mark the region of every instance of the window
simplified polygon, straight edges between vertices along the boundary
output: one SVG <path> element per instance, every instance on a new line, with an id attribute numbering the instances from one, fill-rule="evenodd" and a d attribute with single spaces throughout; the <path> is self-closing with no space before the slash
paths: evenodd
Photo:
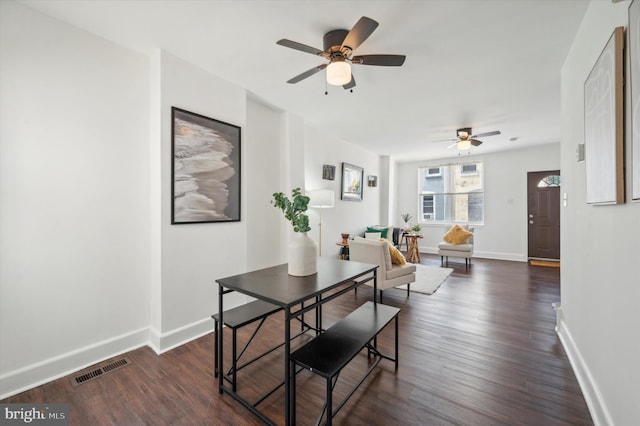
<path id="1" fill-rule="evenodd" d="M 434 195 L 422 194 L 422 208 L 421 221 L 430 221 L 435 219 L 435 199 Z"/>
<path id="2" fill-rule="evenodd" d="M 464 164 L 460 166 L 461 174 L 462 175 L 473 175 L 478 173 L 477 168 L 477 164 Z"/>
<path id="3" fill-rule="evenodd" d="M 426 171 L 425 177 L 429 178 L 432 177 L 437 177 L 441 176 L 441 169 L 438 167 L 434 168 L 427 168 Z"/>
<path id="4" fill-rule="evenodd" d="M 537 185 L 539 187 L 559 187 L 560 185 L 560 176 L 558 175 L 548 175 L 539 181 Z"/>
<path id="5" fill-rule="evenodd" d="M 483 224 L 484 216 L 483 163 L 478 161 L 473 163 L 459 163 L 419 168 L 419 209 L 418 216 L 421 222 L 444 223 L 454 223 L 458 222 L 476 224 Z"/>

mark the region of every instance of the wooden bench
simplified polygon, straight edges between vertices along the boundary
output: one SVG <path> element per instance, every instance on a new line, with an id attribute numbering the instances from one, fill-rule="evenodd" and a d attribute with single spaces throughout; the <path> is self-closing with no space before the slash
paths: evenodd
<path id="1" fill-rule="evenodd" d="M 237 384 L 237 371 L 245 367 L 282 346 L 284 342 L 269 349 L 258 356 L 249 360 L 240 366 L 237 365 L 239 360 L 242 356 L 261 327 L 268 316 L 281 310 L 279 306 L 260 300 L 256 300 L 223 312 L 223 319 L 224 325 L 232 329 L 232 366 L 222 377 L 231 383 L 234 392 L 236 392 Z M 237 329 L 260 320 L 259 324 L 252 334 L 248 341 L 242 349 L 239 355 L 237 353 Z M 218 368 L 219 344 L 218 338 L 223 336 L 218 336 L 218 326 L 220 318 L 219 314 L 215 314 L 211 316 L 214 319 L 216 332 L 214 353 L 214 376 L 217 378 L 219 373 Z"/>
<path id="2" fill-rule="evenodd" d="M 325 404 L 316 424 L 319 424 L 326 412 L 326 425 L 331 425 L 332 419 L 383 358 L 394 361 L 396 371 L 398 367 L 398 321 L 397 316 L 401 309 L 378 303 L 367 302 L 359 308 L 318 336 L 291 354 L 292 371 L 297 365 L 323 377 L 326 379 L 326 397 Z M 333 411 L 332 391 L 341 370 L 366 346 L 368 356 L 374 355 L 378 357 L 361 379 Z M 389 357 L 379 352 L 377 348 L 377 335 L 395 318 L 395 357 Z M 292 376 L 292 405 L 293 409 L 292 418 L 295 424 L 296 390 L 296 374 Z"/>

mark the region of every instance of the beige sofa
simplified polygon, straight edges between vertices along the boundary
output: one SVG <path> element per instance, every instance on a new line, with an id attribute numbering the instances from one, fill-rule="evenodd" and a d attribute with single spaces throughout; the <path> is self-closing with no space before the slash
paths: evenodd
<path id="1" fill-rule="evenodd" d="M 380 301 L 382 301 L 382 291 L 386 289 L 399 286 L 407 283 L 407 297 L 409 294 L 409 284 L 415 280 L 416 265 L 408 263 L 403 265 L 392 264 L 389 248 L 387 243 L 383 241 L 371 240 L 359 237 L 355 237 L 350 243 L 350 260 L 380 265 L 377 271 L 377 287 L 380 293 Z M 367 285 L 373 286 L 371 280 Z"/>

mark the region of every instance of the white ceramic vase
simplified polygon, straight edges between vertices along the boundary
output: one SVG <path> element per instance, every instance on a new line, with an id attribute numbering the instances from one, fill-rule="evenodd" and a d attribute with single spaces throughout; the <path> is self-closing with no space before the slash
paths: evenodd
<path id="1" fill-rule="evenodd" d="M 315 242 L 308 236 L 306 232 L 295 232 L 290 241 L 288 252 L 288 274 L 294 276 L 307 276 L 317 273 L 317 248 Z"/>

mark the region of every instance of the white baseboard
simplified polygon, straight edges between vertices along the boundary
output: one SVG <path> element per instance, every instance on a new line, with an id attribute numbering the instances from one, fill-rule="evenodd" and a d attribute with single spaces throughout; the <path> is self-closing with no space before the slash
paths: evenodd
<path id="1" fill-rule="evenodd" d="M 115 356 L 138 348 L 147 344 L 149 337 L 149 328 L 143 328 L 117 337 L 93 344 L 83 348 L 15 370 L 0 376 L 0 400 L 70 374 Z"/>
<path id="2" fill-rule="evenodd" d="M 76 372 L 105 360 L 147 345 L 159 355 L 183 344 L 212 332 L 214 327 L 212 318 L 207 318 L 165 333 L 161 335 L 152 327 L 138 330 L 101 342 L 7 373 L 0 376 L 0 400 L 11 396 Z"/>
<path id="3" fill-rule="evenodd" d="M 149 331 L 149 338 L 148 345 L 155 353 L 159 355 L 161 353 L 160 349 L 161 345 L 161 336 L 157 329 L 156 329 L 152 326 L 150 326 Z"/>
<path id="4" fill-rule="evenodd" d="M 214 320 L 209 317 L 159 335 L 157 331 L 153 327 L 150 331 L 149 345 L 157 354 L 161 354 L 198 338 L 210 333 L 214 331 Z"/>
<path id="5" fill-rule="evenodd" d="M 577 379 L 595 425 L 597 426 L 614 425 L 601 393 L 590 371 L 574 341 L 569 330 L 563 320 L 561 312 L 557 315 L 558 321 L 556 328 L 557 333 L 564 348 L 575 375 Z"/>
<path id="6" fill-rule="evenodd" d="M 527 256 L 523 254 L 505 253 L 496 252 L 478 251 L 474 251 L 473 257 L 490 259 L 497 260 L 501 260 L 523 262 L 527 262 Z"/>
<path id="7" fill-rule="evenodd" d="M 497 260 L 502 260 L 524 262 L 528 260 L 526 255 L 521 254 L 505 253 L 496 252 L 480 251 L 474 251 L 473 258 L 481 258 Z M 421 253 L 433 254 L 438 255 L 438 247 L 428 247 L 420 246 L 419 249 Z"/>

